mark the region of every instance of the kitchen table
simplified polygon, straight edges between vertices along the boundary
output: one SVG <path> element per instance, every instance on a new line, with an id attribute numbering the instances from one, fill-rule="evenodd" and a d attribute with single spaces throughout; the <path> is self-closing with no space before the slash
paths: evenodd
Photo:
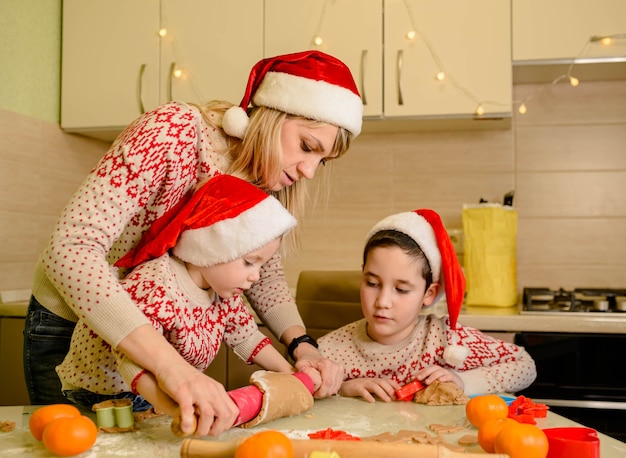
<path id="1" fill-rule="evenodd" d="M 388 431 L 411 430 L 430 432 L 428 425 L 434 423 L 465 426 L 465 430 L 445 435 L 446 441 L 455 444 L 462 435 L 476 433 L 476 429 L 469 426 L 466 420 L 464 406 L 428 406 L 411 402 L 369 403 L 359 399 L 336 396 L 317 401 L 311 410 L 295 417 L 284 418 L 250 429 L 233 428 L 216 438 L 202 439 L 226 441 L 240 438 L 267 429 L 280 430 L 293 439 L 308 439 L 308 433 L 328 428 L 345 431 L 358 436 L 370 436 Z M 100 432 L 95 445 L 79 457 L 124 456 L 176 457 L 180 455 L 180 449 L 183 439 L 175 436 L 170 432 L 171 417 L 161 416 L 137 423 L 138 432 L 113 434 Z M 33 406 L 0 407 L 0 420 L 13 420 L 18 425 L 14 431 L 0 434 L 0 457 L 16 456 L 51 457 L 42 444 L 33 439 L 28 429 L 29 414 L 37 408 Z M 623 458 L 626 454 L 626 444 L 599 433 L 601 444 L 601 458 Z M 549 411 L 547 418 L 540 420 L 539 427 L 581 426 L 576 423 Z M 482 449 L 477 445 L 467 447 L 468 452 L 480 453 Z M 87 415 L 96 418 L 90 411 Z"/>

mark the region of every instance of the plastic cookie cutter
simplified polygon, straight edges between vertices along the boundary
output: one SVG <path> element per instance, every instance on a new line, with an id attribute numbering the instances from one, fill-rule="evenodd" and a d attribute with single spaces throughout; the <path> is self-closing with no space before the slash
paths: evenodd
<path id="1" fill-rule="evenodd" d="M 521 423 L 537 424 L 536 423 L 535 419 L 540 418 L 544 418 L 547 416 L 547 412 L 549 408 L 546 404 L 535 403 L 529 398 L 522 396 L 518 396 L 509 406 L 509 412 L 508 417 L 512 418 Z"/>
<path id="2" fill-rule="evenodd" d="M 122 429 L 132 429 L 134 425 L 134 419 L 132 407 L 132 401 L 129 399 L 114 399 L 95 404 L 92 406 L 92 410 L 95 411 L 98 428 L 112 428 L 116 427 Z"/>
<path id="3" fill-rule="evenodd" d="M 395 393 L 397 400 L 404 401 L 411 401 L 416 393 L 421 390 L 425 388 L 425 385 L 418 380 L 416 379 L 396 390 Z"/>

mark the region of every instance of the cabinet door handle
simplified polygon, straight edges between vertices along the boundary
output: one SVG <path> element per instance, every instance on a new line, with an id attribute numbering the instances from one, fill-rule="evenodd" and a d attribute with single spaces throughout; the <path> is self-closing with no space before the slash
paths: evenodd
<path id="1" fill-rule="evenodd" d="M 365 72 L 367 60 L 367 56 L 368 52 L 367 50 L 362 50 L 361 56 L 360 67 L 360 84 L 361 88 L 360 89 L 362 101 L 363 105 L 367 105 L 367 99 L 365 89 Z"/>
<path id="2" fill-rule="evenodd" d="M 397 87 L 398 101 L 398 105 L 403 105 L 403 99 L 401 83 L 401 78 L 403 63 L 403 50 L 398 50 L 397 55 Z"/>
<path id="3" fill-rule="evenodd" d="M 176 67 L 176 62 L 171 62 L 170 67 L 168 75 L 167 96 L 168 103 L 172 101 L 172 84 Z"/>
<path id="4" fill-rule="evenodd" d="M 142 94 L 142 90 L 143 76 L 146 68 L 146 64 L 142 64 L 140 67 L 138 75 L 137 86 L 137 98 L 138 106 L 140 114 L 144 114 L 146 112 L 145 111 Z"/>

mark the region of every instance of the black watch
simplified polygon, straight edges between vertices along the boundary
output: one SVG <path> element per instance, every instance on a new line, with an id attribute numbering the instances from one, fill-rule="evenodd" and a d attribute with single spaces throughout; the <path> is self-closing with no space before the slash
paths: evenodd
<path id="1" fill-rule="evenodd" d="M 294 352 L 297 347 L 302 343 L 307 343 L 311 345 L 316 348 L 319 348 L 318 344 L 314 338 L 309 335 L 305 334 L 292 340 L 288 347 L 288 354 L 291 358 L 291 359 L 295 361 Z"/>

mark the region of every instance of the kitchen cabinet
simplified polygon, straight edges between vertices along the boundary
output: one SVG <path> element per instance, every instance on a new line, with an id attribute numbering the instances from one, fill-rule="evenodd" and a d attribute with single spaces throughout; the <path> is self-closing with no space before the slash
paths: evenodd
<path id="1" fill-rule="evenodd" d="M 347 0 L 342 2 L 265 0 L 265 55 L 308 49 L 318 49 L 335 55 L 345 61 L 351 69 L 364 99 L 366 118 L 380 116 L 387 118 L 438 117 L 464 118 L 473 116 L 481 103 L 485 114 L 510 116 L 512 103 L 510 3 L 496 0 L 479 0 L 472 2 L 449 0 L 434 2 L 423 0 Z M 440 81 L 435 76 L 444 69 L 447 77 Z M 321 44 L 314 44 L 314 37 L 322 37 Z"/>
<path id="2" fill-rule="evenodd" d="M 350 67 L 364 104 L 364 116 L 383 116 L 382 84 L 383 34 L 382 28 L 383 0 L 346 0 L 329 2 L 317 0 L 265 0 L 265 40 L 264 53 L 265 57 L 311 49 L 316 49 L 332 55 L 340 59 Z M 322 40 L 317 46 L 313 41 L 317 38 Z"/>
<path id="3" fill-rule="evenodd" d="M 142 113 L 170 100 L 203 103 L 213 99 L 220 99 L 238 103 L 243 96 L 250 68 L 262 57 L 263 3 L 256 0 L 134 0 L 130 2 L 122 0 L 63 0 L 61 118 L 61 126 L 65 131 L 82 133 L 111 141 L 121 130 Z"/>
<path id="4" fill-rule="evenodd" d="M 0 405 L 28 405 L 30 403 L 23 373 L 23 361 L 22 357 L 23 341 L 23 332 L 25 319 L 21 317 L 0 317 Z"/>
<path id="5" fill-rule="evenodd" d="M 626 39 L 615 40 L 611 46 L 604 46 L 599 42 L 591 43 L 584 49 L 591 36 L 611 34 L 626 34 L 626 3 L 622 0 L 598 0 L 593 2 L 562 0 L 512 0 L 513 61 L 557 60 L 579 58 L 598 58 L 617 57 L 626 58 Z"/>

